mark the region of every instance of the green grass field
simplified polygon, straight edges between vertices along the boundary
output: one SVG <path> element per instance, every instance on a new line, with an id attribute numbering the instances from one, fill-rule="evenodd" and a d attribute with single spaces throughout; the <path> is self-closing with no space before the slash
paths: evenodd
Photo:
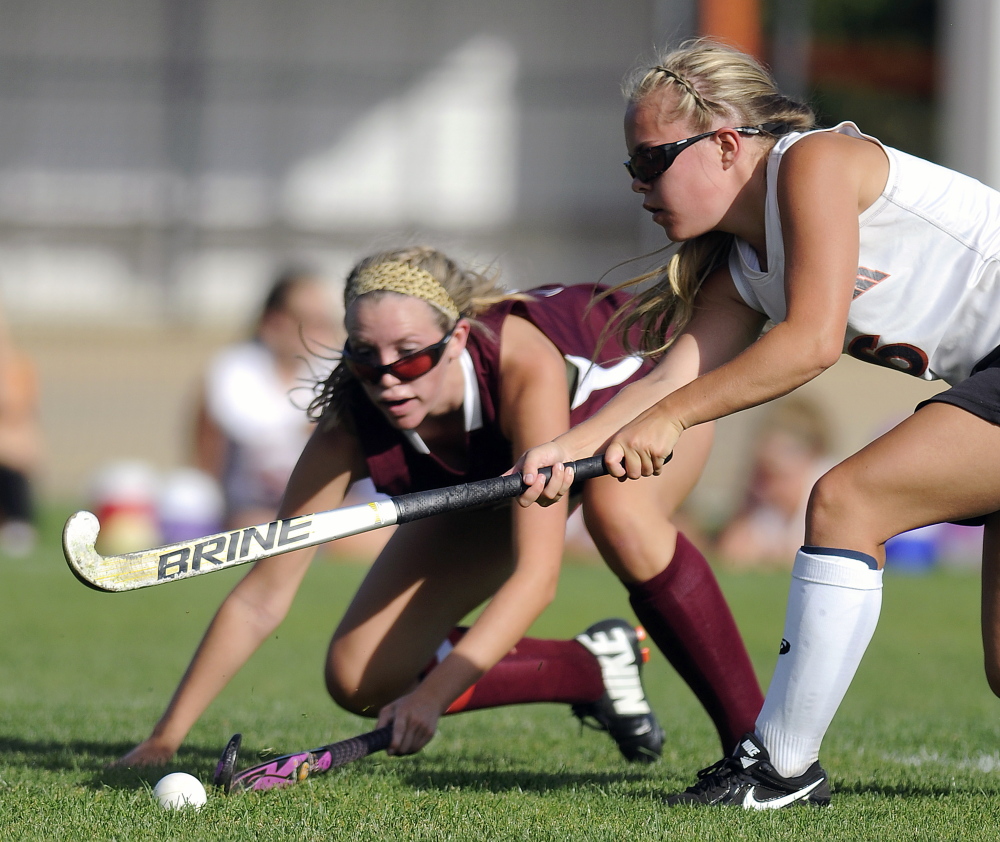
<path id="1" fill-rule="evenodd" d="M 717 760 L 721 751 L 706 716 L 657 651 L 647 669 L 647 685 L 668 737 L 663 762 L 641 768 L 625 764 L 606 735 L 583 730 L 564 706 L 540 705 L 464 714 L 444 721 L 437 737 L 422 754 L 408 758 L 371 757 L 287 790 L 223 797 L 213 794 L 201 812 L 163 812 L 149 792 L 164 771 L 185 770 L 208 782 L 220 751 L 233 731 L 244 732 L 244 762 L 267 750 L 283 754 L 367 730 L 370 723 L 335 709 L 322 688 L 321 665 L 330 632 L 365 568 L 317 561 L 286 623 L 208 711 L 168 770 L 108 772 L 104 766 L 145 736 L 160 713 L 216 605 L 239 575 L 239 570 L 129 594 L 97 594 L 78 584 L 63 563 L 53 528 L 46 544 L 29 560 L 0 559 L 0 611 L 3 679 L 0 683 L 0 839 L 500 839 L 644 840 L 655 839 L 989 839 L 1000 834 L 1000 710 L 982 676 L 978 623 L 978 576 L 942 572 L 918 578 L 887 574 L 882 620 L 867 658 L 827 738 L 822 758 L 835 788 L 830 809 L 797 808 L 772 814 L 664 808 L 662 796 L 691 784 L 696 770 Z M 787 581 L 785 573 L 724 575 L 720 577 L 765 684 L 780 640 Z M 541 636 L 570 636 L 602 616 L 631 616 L 623 591 L 603 567 L 567 565 L 557 601 L 532 630 Z"/>

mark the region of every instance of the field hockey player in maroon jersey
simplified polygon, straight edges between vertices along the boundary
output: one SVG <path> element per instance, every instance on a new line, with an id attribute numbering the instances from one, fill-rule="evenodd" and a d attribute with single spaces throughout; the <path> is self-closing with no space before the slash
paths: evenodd
<path id="1" fill-rule="evenodd" d="M 345 288 L 347 342 L 339 365 L 311 407 L 318 424 L 291 478 L 278 517 L 337 508 L 352 482 L 369 476 L 379 490 L 393 495 L 497 476 L 527 447 L 549 440 L 590 416 L 626 384 L 644 376 L 650 364 L 626 353 L 616 338 L 600 343 L 604 326 L 623 298 L 616 294 L 592 306 L 595 286 L 548 287 L 512 294 L 489 276 L 460 267 L 436 250 L 413 246 L 364 258 L 350 273 Z M 340 707 L 394 725 L 390 754 L 415 753 L 433 737 L 441 714 L 530 702 L 565 702 L 580 718 L 608 731 L 626 758 L 645 761 L 659 757 L 663 736 L 640 683 L 642 648 L 635 628 L 623 620 L 602 620 L 571 640 L 534 640 L 523 635 L 556 594 L 569 500 L 544 509 L 509 504 L 420 520 L 400 526 L 372 566 L 333 635 L 325 668 L 327 689 Z M 709 427 L 686 436 L 663 475 L 640 488 L 605 477 L 588 481 L 575 500 L 606 563 L 624 584 L 640 623 L 701 700 L 726 746 L 752 726 L 761 702 L 760 689 L 729 609 L 704 558 L 668 520 L 699 476 L 711 442 Z M 314 553 L 304 550 L 259 561 L 221 605 L 166 711 L 148 738 L 117 762 L 122 765 L 162 764 L 171 758 L 194 723 L 227 682 L 286 616 Z M 457 625 L 470 611 L 486 606 L 468 629 Z"/>

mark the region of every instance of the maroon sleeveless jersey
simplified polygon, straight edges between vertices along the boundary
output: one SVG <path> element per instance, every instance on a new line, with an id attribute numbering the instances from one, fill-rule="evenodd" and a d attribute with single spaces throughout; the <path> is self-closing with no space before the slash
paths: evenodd
<path id="1" fill-rule="evenodd" d="M 373 482 L 379 491 L 391 495 L 446 486 L 497 476 L 509 469 L 515 459 L 510 443 L 500 431 L 500 343 L 502 324 L 508 315 L 520 316 L 535 325 L 557 347 L 567 361 L 567 388 L 571 390 L 571 424 L 575 425 L 589 417 L 613 397 L 622 386 L 644 376 L 654 365 L 650 360 L 627 355 L 617 336 L 610 332 L 595 355 L 601 333 L 618 307 L 629 299 L 625 293 L 615 293 L 589 308 L 592 298 L 605 287 L 593 285 L 539 287 L 525 292 L 529 300 L 505 300 L 491 307 L 476 319 L 480 324 L 473 327 L 466 346 L 475 370 L 481 407 L 482 425 L 466 433 L 467 463 L 465 470 L 455 470 L 432 454 L 419 453 L 370 401 L 359 395 L 349 410 Z"/>

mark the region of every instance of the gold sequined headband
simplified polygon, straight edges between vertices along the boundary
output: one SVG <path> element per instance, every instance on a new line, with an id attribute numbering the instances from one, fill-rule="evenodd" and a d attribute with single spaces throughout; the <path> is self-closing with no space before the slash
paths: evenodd
<path id="1" fill-rule="evenodd" d="M 351 305 L 358 297 L 367 293 L 383 290 L 420 298 L 451 318 L 457 320 L 461 314 L 453 299 L 441 284 L 427 271 L 399 261 L 389 261 L 368 267 L 358 273 L 347 294 L 347 306 Z"/>

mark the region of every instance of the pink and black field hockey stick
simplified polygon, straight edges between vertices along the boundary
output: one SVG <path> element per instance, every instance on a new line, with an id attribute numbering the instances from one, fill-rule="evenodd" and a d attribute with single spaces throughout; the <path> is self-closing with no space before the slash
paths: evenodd
<path id="1" fill-rule="evenodd" d="M 386 749 L 391 741 L 392 725 L 307 751 L 281 756 L 236 773 L 236 768 L 242 735 L 236 734 L 231 738 L 221 756 L 213 777 L 213 783 L 227 794 L 232 792 L 265 790 L 287 786 L 300 782 L 311 776 L 325 772 Z"/>

